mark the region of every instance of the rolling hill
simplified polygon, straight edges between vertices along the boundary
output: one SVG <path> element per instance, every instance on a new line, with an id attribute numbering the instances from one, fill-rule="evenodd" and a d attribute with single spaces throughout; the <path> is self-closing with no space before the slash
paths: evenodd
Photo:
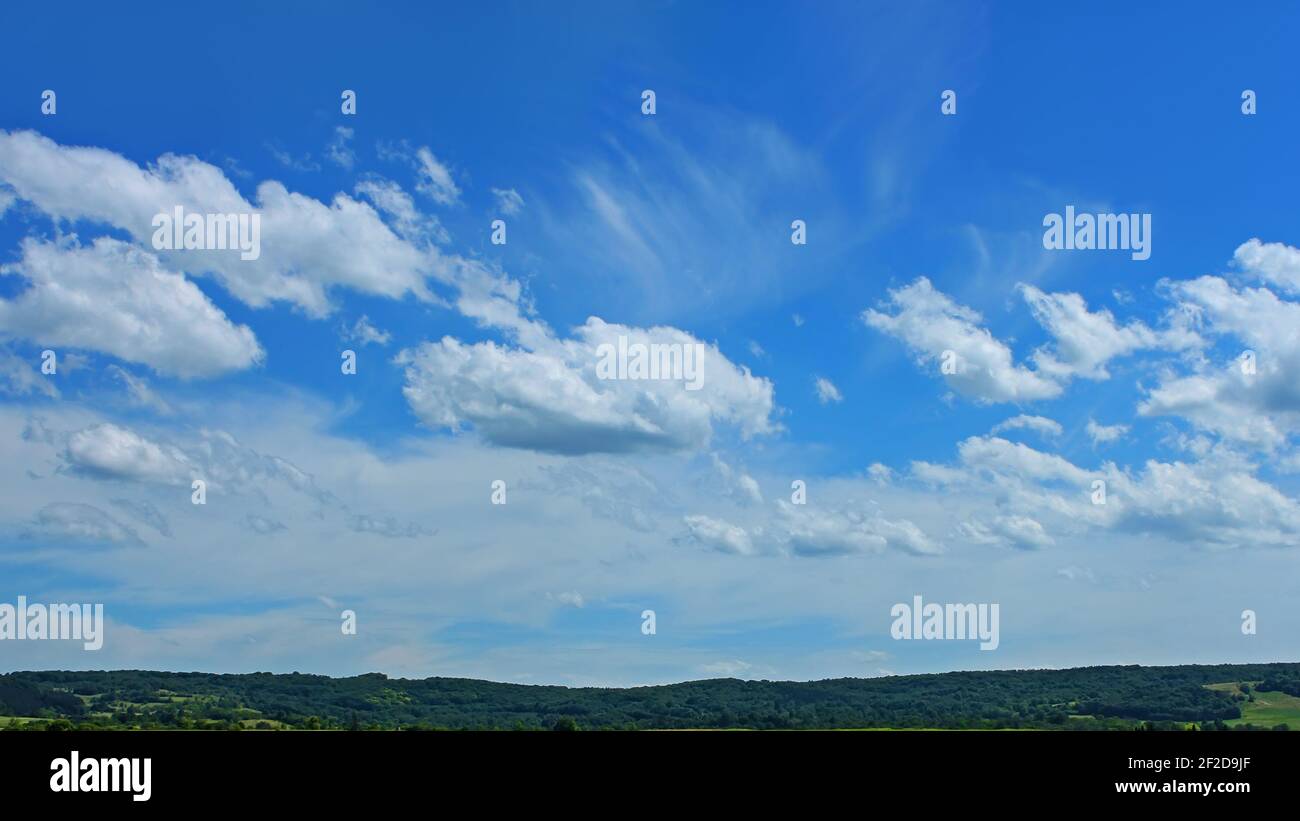
<path id="1" fill-rule="evenodd" d="M 1300 727 L 1299 699 L 1282 692 L 1247 691 L 1263 682 L 1285 687 L 1300 679 L 1300 663 L 1253 665 L 1108 666 L 1054 670 L 985 671 L 802 682 L 718 679 L 622 689 L 524 685 L 455 678 L 395 679 L 377 673 L 345 678 L 300 674 L 224 674 L 129 671 L 89 672 L 16 672 L 0 676 L 0 729 L 121 728 L 240 729 L 901 729 L 1118 729 L 1145 727 L 1162 729 L 1248 727 L 1268 729 L 1287 723 Z"/>

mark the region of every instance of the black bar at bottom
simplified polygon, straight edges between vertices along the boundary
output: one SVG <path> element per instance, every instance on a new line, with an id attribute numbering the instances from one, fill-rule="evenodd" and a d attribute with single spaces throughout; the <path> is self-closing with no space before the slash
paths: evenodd
<path id="1" fill-rule="evenodd" d="M 701 803 L 739 803 L 854 797 L 854 802 L 908 794 L 925 806 L 933 803 L 1054 798 L 1089 804 L 1194 799 L 1221 807 L 1256 798 L 1283 800 L 1292 797 L 1300 735 L 1289 732 L 963 732 L 929 731 L 797 732 L 219 732 L 0 732 L 0 783 L 7 802 L 20 797 L 42 807 L 249 808 L 249 801 L 328 809 L 368 801 L 488 800 L 492 803 L 562 800 L 579 807 L 594 795 L 634 798 L 638 807 L 657 801 L 673 803 L 702 790 Z M 148 801 L 134 800 L 143 779 L 148 758 Z M 120 791 L 85 792 L 80 786 L 112 788 L 115 777 Z M 134 782 L 122 759 L 137 759 Z M 80 780 L 72 791 L 74 753 Z"/>

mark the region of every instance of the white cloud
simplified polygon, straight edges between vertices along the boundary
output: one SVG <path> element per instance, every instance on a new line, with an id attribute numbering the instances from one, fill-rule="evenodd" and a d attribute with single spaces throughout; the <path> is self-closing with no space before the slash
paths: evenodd
<path id="1" fill-rule="evenodd" d="M 799 556 L 829 556 L 865 553 L 878 553 L 891 548 L 918 555 L 941 554 L 942 548 L 913 523 L 905 519 L 889 520 L 877 514 L 868 515 L 852 509 L 833 510 L 817 509 L 810 510 L 804 505 L 793 505 L 782 500 L 778 502 L 780 514 L 772 527 L 774 537 L 782 549 Z"/>
<path id="2" fill-rule="evenodd" d="M 125 389 L 130 403 L 137 406 L 151 409 L 158 413 L 166 415 L 174 412 L 171 406 L 155 392 L 144 378 L 132 374 L 125 369 L 117 365 L 111 365 L 105 370 L 120 381 Z"/>
<path id="3" fill-rule="evenodd" d="M 1022 414 L 1006 420 L 994 426 L 989 433 L 995 434 L 1010 430 L 1024 429 L 1033 431 L 1045 437 L 1059 437 L 1063 431 L 1062 426 L 1052 419 L 1040 416 Z"/>
<path id="4" fill-rule="evenodd" d="M 1061 482 L 1083 487 L 1091 481 L 1092 474 L 1077 467 L 1062 457 L 1037 450 L 1021 443 L 1013 443 L 998 437 L 984 437 L 974 436 L 962 441 L 958 446 L 960 460 L 965 466 L 982 470 L 995 475 L 1017 477 L 1045 483 Z"/>
<path id="5" fill-rule="evenodd" d="M 742 678 L 755 666 L 742 660 L 724 660 L 702 665 L 699 670 L 708 675 L 729 678 Z"/>
<path id="6" fill-rule="evenodd" d="M 374 344 L 385 346 L 391 342 L 392 337 L 390 333 L 374 326 L 366 315 L 362 315 L 347 332 L 346 338 L 361 345 Z"/>
<path id="7" fill-rule="evenodd" d="M 972 437 L 958 444 L 958 463 L 950 466 L 914 465 L 914 475 L 923 479 L 939 478 L 949 486 L 963 486 L 963 495 L 991 494 L 1007 517 L 1026 517 L 1049 527 L 1080 536 L 1092 530 L 1128 533 L 1204 547 L 1255 547 L 1300 546 L 1300 503 L 1253 475 L 1252 469 L 1237 457 L 1211 455 L 1197 463 L 1147 461 L 1140 471 L 1129 471 L 1107 462 L 1095 470 L 1084 469 L 1059 456 L 994 437 Z M 969 539 L 992 535 L 1013 536 L 1004 528 L 1000 534 L 996 524 L 977 523 L 962 532 Z M 1092 504 L 1093 480 L 1105 481 L 1106 505 Z M 1023 522 L 1017 529 L 1022 540 L 1037 530 Z"/>
<path id="8" fill-rule="evenodd" d="M 455 183 L 447 166 L 437 159 L 427 147 L 421 147 L 416 152 L 415 157 L 417 172 L 416 190 L 442 205 L 453 205 L 458 201 L 461 192 Z"/>
<path id="9" fill-rule="evenodd" d="M 1279 471 L 1283 473 L 1300 474 L 1300 449 L 1278 461 L 1276 466 Z"/>
<path id="10" fill-rule="evenodd" d="M 387 219 L 393 230 L 403 239 L 425 246 L 431 243 L 450 243 L 450 235 L 435 216 L 422 213 L 416 207 L 413 199 L 395 182 L 370 174 L 356 185 L 355 192 L 371 201 L 374 205 Z"/>
<path id="11" fill-rule="evenodd" d="M 1284 419 L 1290 413 L 1275 415 L 1261 411 L 1257 404 L 1257 395 L 1250 390 L 1256 386 L 1248 382 L 1235 363 L 1215 372 L 1179 377 L 1170 374 L 1139 403 L 1138 410 L 1142 416 L 1181 416 L 1202 429 L 1236 442 L 1266 449 L 1273 449 L 1285 443 L 1288 429 L 1295 429 L 1295 424 Z"/>
<path id="12" fill-rule="evenodd" d="M 892 480 L 894 473 L 892 469 L 880 462 L 870 464 L 867 471 L 868 475 L 872 481 L 883 484 Z"/>
<path id="13" fill-rule="evenodd" d="M 337 286 L 395 299 L 410 294 L 424 301 L 435 301 L 425 279 L 438 274 L 438 259 L 395 235 L 369 205 L 338 193 L 330 204 L 288 191 L 279 181 L 265 181 L 258 186 L 255 202 L 246 201 L 218 168 L 195 158 L 168 154 L 146 169 L 111 151 L 95 148 L 62 146 L 32 131 L 0 132 L 0 181 L 8 182 L 19 196 L 56 220 L 90 220 L 124 229 L 143 247 L 152 248 L 154 215 L 180 206 L 191 213 L 260 213 L 262 252 L 257 260 L 243 260 L 238 252 L 188 250 L 160 252 L 164 263 L 195 273 L 211 273 L 237 298 L 255 308 L 286 300 L 314 316 L 324 316 L 333 310 L 328 291 Z"/>
<path id="14" fill-rule="evenodd" d="M 271 497 L 267 494 L 285 492 L 343 512 L 349 512 L 349 505 L 318 487 L 314 478 L 289 461 L 251 449 L 226 431 L 203 429 L 192 435 L 148 435 L 112 422 L 100 422 L 67 433 L 45 430 L 40 438 L 62 447 L 57 456 L 63 473 L 81 478 L 186 488 L 181 495 L 188 503 L 190 482 L 196 478 L 204 479 L 209 493 L 242 494 L 265 500 Z M 383 520 L 368 516 L 374 527 L 359 528 L 350 522 L 352 529 L 380 532 Z"/>
<path id="15" fill-rule="evenodd" d="M 65 462 L 71 470 L 98 478 L 120 479 L 169 485 L 188 485 L 195 470 L 188 457 L 178 449 L 151 441 L 131 430 L 109 423 L 101 423 L 69 434 L 64 454 Z"/>
<path id="16" fill-rule="evenodd" d="M 1231 462 L 1165 463 L 1149 460 L 1141 474 L 1133 475 L 1110 471 L 1107 508 L 1113 517 L 1109 523 L 1114 529 L 1158 534 L 1180 542 L 1228 548 L 1253 547 L 1300 547 L 1300 503 Z"/>
<path id="17" fill-rule="evenodd" d="M 20 261 L 0 267 L 0 274 L 23 276 L 31 286 L 10 300 L 0 300 L 0 332 L 33 340 L 44 345 L 102 351 L 126 361 L 144 364 L 159 372 L 182 377 L 207 377 L 260 364 L 264 353 L 248 326 L 236 326 L 192 282 L 162 266 L 156 257 L 117 240 L 101 236 L 90 246 L 79 246 L 74 240 L 62 245 L 24 239 Z"/>
<path id="18" fill-rule="evenodd" d="M 353 129 L 343 126 L 336 126 L 333 139 L 326 148 L 326 157 L 330 160 L 344 169 L 351 170 L 355 162 L 355 155 L 349 144 L 354 135 Z"/>
<path id="19" fill-rule="evenodd" d="M 1118 440 L 1129 431 L 1129 427 L 1125 425 L 1115 425 L 1107 426 L 1096 423 L 1093 419 L 1089 419 L 1086 426 L 1086 431 L 1094 445 L 1107 444 Z"/>
<path id="20" fill-rule="evenodd" d="M 563 605 L 570 606 L 580 609 L 585 606 L 585 601 L 583 596 L 579 593 L 575 591 L 567 591 L 553 595 L 553 600 Z M 549 593 L 547 598 L 552 598 Z"/>
<path id="21" fill-rule="evenodd" d="M 839 390 L 829 379 L 819 376 L 814 379 L 815 391 L 819 402 L 824 405 L 830 403 L 837 403 L 842 402 L 843 398 Z"/>
<path id="22" fill-rule="evenodd" d="M 1041 523 L 1031 517 L 1020 515 L 997 516 L 989 522 L 969 521 L 964 523 L 958 528 L 961 536 L 977 544 L 1005 545 L 1020 549 L 1034 550 L 1052 546 L 1054 541 L 1046 532 Z"/>
<path id="23" fill-rule="evenodd" d="M 504 216 L 512 216 L 520 212 L 524 206 L 524 202 L 522 197 L 518 192 L 513 189 L 506 189 L 492 188 L 491 191 L 495 197 L 497 202 L 497 208 Z"/>
<path id="24" fill-rule="evenodd" d="M 908 345 L 925 368 L 941 372 L 946 357 L 954 357 L 955 373 L 942 374 L 956 392 L 983 402 L 1016 402 L 1052 398 L 1062 393 L 1063 385 L 1075 376 L 1098 381 L 1110 378 L 1106 363 L 1120 356 L 1147 349 L 1182 351 L 1203 346 L 1203 339 L 1190 327 L 1192 318 L 1187 311 L 1173 310 L 1166 315 L 1167 329 L 1154 330 L 1138 320 L 1122 326 L 1108 310 L 1090 311 L 1079 293 L 1046 293 L 1030 285 L 1018 286 L 1037 321 L 1053 338 L 1053 342 L 1034 351 L 1031 358 L 1035 369 L 1015 364 L 1011 348 L 980 325 L 982 318 L 976 311 L 956 303 L 922 277 L 906 287 L 890 290 L 890 298 L 881 308 L 864 311 L 861 319 L 869 326 L 898 337 Z"/>
<path id="25" fill-rule="evenodd" d="M 1256 237 L 1236 248 L 1233 259 L 1244 272 L 1274 284 L 1291 293 L 1300 293 L 1300 250 L 1282 243 L 1264 243 Z"/>
<path id="26" fill-rule="evenodd" d="M 468 345 L 450 337 L 403 351 L 396 360 L 407 367 L 404 393 L 413 410 L 427 426 L 457 431 L 470 424 L 486 440 L 499 445 L 564 454 L 701 449 L 712 439 L 714 422 L 735 426 L 745 438 L 775 432 L 773 384 L 728 361 L 717 348 L 673 327 L 642 329 L 606 323 L 592 316 L 569 340 L 556 340 L 543 328 L 527 323 L 523 329 L 536 338 L 530 347 L 502 346 L 490 341 Z M 615 344 L 621 335 L 630 342 L 704 345 L 701 361 L 702 388 L 688 391 L 683 381 L 599 379 L 595 372 L 601 343 Z"/>
<path id="27" fill-rule="evenodd" d="M 67 353 L 58 359 L 58 370 L 60 374 L 69 374 L 89 368 L 91 363 L 91 358 L 84 354 L 73 351 Z"/>
<path id="28" fill-rule="evenodd" d="M 935 289 L 927 278 L 921 277 L 908 286 L 891 290 L 883 310 L 868 309 L 861 314 L 862 321 L 871 327 L 899 338 L 914 352 L 920 364 L 938 375 L 945 352 L 956 353 L 956 373 L 943 375 L 947 382 L 956 392 L 982 402 L 1015 402 L 1051 398 L 1062 393 L 1060 385 L 1041 374 L 1014 363 L 1010 348 L 981 326 L 982 318 L 975 310 L 957 304 L 944 294 Z"/>
<path id="29" fill-rule="evenodd" d="M 761 491 L 756 480 L 745 471 L 731 467 L 716 453 L 712 453 L 711 457 L 715 469 L 722 479 L 728 495 L 738 498 L 744 503 L 761 503 L 763 499 Z"/>
<path id="30" fill-rule="evenodd" d="M 1040 372 L 1063 381 L 1075 376 L 1093 380 L 1105 380 L 1110 376 L 1105 366 L 1111 359 L 1140 350 L 1151 348 L 1182 349 L 1196 346 L 1201 342 L 1194 333 L 1176 324 L 1169 331 L 1155 332 L 1139 320 L 1120 327 L 1109 310 L 1089 311 L 1083 298 L 1077 293 L 1046 293 L 1032 286 L 1023 285 L 1019 288 L 1039 324 L 1055 338 L 1054 345 L 1036 350 L 1032 357 Z"/>
<path id="31" fill-rule="evenodd" d="M 21 396 L 28 394 L 40 394 L 50 398 L 58 398 L 61 394 L 50 378 L 40 373 L 37 367 L 15 355 L 6 349 L 0 347 L 0 390 L 10 395 Z"/>
<path id="32" fill-rule="evenodd" d="M 267 142 L 266 147 L 273 157 L 279 164 L 292 171 L 305 173 L 318 172 L 321 168 L 320 164 L 313 159 L 310 153 L 297 157 L 282 148 L 277 143 Z"/>
<path id="33" fill-rule="evenodd" d="M 1194 280 L 1161 283 L 1182 310 L 1198 319 L 1206 333 L 1238 342 L 1231 361 L 1216 366 L 1197 363 L 1194 373 L 1182 375 L 1167 371 L 1139 405 L 1139 413 L 1150 416 L 1177 415 L 1226 439 L 1268 450 L 1283 446 L 1290 436 L 1300 431 L 1300 381 L 1293 376 L 1300 371 L 1300 338 L 1293 329 L 1300 327 L 1300 303 L 1283 300 L 1267 288 L 1235 288 L 1220 277 L 1204 276 Z M 1249 372 L 1242 357 L 1247 349 L 1254 354 L 1254 373 Z"/>
<path id="34" fill-rule="evenodd" d="M 804 204 L 799 215 L 821 237 L 847 237 L 862 230 L 860 223 L 849 224 L 819 150 L 800 144 L 771 123 L 705 107 L 691 111 L 692 131 L 711 143 L 706 148 L 680 131 L 659 128 L 647 120 L 648 128 L 626 131 L 566 159 L 573 169 L 571 195 L 556 199 L 537 211 L 541 234 L 577 268 L 593 274 L 593 287 L 611 286 L 606 310 L 620 315 L 687 322 L 741 312 L 810 291 L 831 275 L 833 246 L 812 242 L 800 248 L 799 276 L 791 276 L 793 259 L 780 248 L 790 249 L 789 232 L 772 233 L 774 203 L 796 200 Z M 690 299 L 675 298 L 682 293 L 694 294 Z"/>
<path id="35" fill-rule="evenodd" d="M 709 548 L 727 553 L 746 555 L 754 553 L 754 547 L 749 534 L 742 528 L 724 521 L 703 515 L 687 515 L 683 520 L 688 529 L 690 540 Z"/>

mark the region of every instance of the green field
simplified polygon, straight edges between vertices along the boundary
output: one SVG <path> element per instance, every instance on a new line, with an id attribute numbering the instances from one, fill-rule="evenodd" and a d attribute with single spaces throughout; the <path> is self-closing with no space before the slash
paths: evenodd
<path id="1" fill-rule="evenodd" d="M 1246 701 L 1242 703 L 1242 718 L 1224 721 L 1228 726 L 1251 725 L 1273 727 L 1280 724 L 1286 724 L 1293 728 L 1300 729 L 1300 698 L 1279 692 L 1264 692 L 1254 691 L 1254 701 Z M 1231 682 L 1208 685 L 1206 688 L 1234 696 L 1245 697 L 1241 684 L 1249 684 L 1253 689 L 1259 682 Z"/>

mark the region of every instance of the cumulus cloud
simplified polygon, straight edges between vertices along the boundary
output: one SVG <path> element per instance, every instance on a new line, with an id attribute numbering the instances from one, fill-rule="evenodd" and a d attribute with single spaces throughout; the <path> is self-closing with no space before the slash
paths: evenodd
<path id="1" fill-rule="evenodd" d="M 936 290 L 927 278 L 921 277 L 908 286 L 890 290 L 888 299 L 880 310 L 868 309 L 861 314 L 862 321 L 870 327 L 899 338 L 911 349 L 919 364 L 938 373 L 946 356 L 955 355 L 955 373 L 944 374 L 945 380 L 956 392 L 982 402 L 1013 402 L 1052 398 L 1062 393 L 1061 385 L 1046 376 L 1014 363 L 1011 349 L 981 326 L 982 318 L 978 312 L 956 303 L 946 295 Z"/>
<path id="2" fill-rule="evenodd" d="M 716 346 L 701 342 L 682 330 L 666 327 L 643 329 L 610 324 L 592 316 L 570 339 L 558 340 L 542 327 L 526 323 L 534 345 L 513 347 L 489 341 L 469 345 L 451 337 L 403 351 L 396 360 L 406 368 L 405 396 L 418 417 L 430 427 L 455 431 L 471 426 L 483 439 L 498 445 L 564 454 L 702 449 L 711 441 L 715 423 L 732 425 L 746 438 L 775 432 L 773 384 L 728 361 Z M 629 343 L 702 345 L 700 390 L 688 390 L 683 380 L 600 379 L 596 373 L 601 344 L 616 345 L 621 335 Z"/>
<path id="3" fill-rule="evenodd" d="M 872 555 L 893 551 L 920 557 L 943 553 L 943 546 L 908 518 L 884 516 L 879 510 L 867 510 L 850 500 L 843 504 L 808 506 L 777 499 L 774 508 L 749 508 L 744 523 L 739 524 L 714 513 L 699 513 L 683 517 L 688 533 L 683 541 L 729 554 L 783 556 L 806 558 L 828 558 Z"/>
<path id="4" fill-rule="evenodd" d="M 1245 273 L 1273 284 L 1290 293 L 1300 293 L 1300 250 L 1282 243 L 1265 243 L 1257 238 L 1253 238 L 1237 248 L 1232 259 Z"/>
<path id="5" fill-rule="evenodd" d="M 434 301 L 425 279 L 438 274 L 436 259 L 392 232 L 372 206 L 338 193 L 329 204 L 288 190 L 276 180 L 260 183 L 254 201 L 247 201 L 218 168 L 193 157 L 166 154 L 146 169 L 118 154 L 100 148 L 63 146 L 33 131 L 0 132 L 0 180 L 9 184 L 18 196 L 56 220 L 86 220 L 122 228 L 141 246 L 152 247 L 154 215 L 181 207 L 188 213 L 211 214 L 259 213 L 261 217 L 262 254 L 255 260 L 242 260 L 240 254 L 216 250 L 160 251 L 163 262 L 193 273 L 211 273 L 236 298 L 256 308 L 284 300 L 317 317 L 334 310 L 329 294 L 332 288 L 349 288 L 363 293 L 394 298 L 412 295 L 421 300 Z"/>
<path id="6" fill-rule="evenodd" d="M 703 515 L 688 515 L 683 519 L 688 531 L 688 540 L 708 548 L 722 552 L 740 555 L 749 555 L 755 552 L 751 538 L 745 529 L 722 520 Z"/>
<path id="7" fill-rule="evenodd" d="M 1201 323 L 1203 331 L 1225 340 L 1235 340 L 1240 347 L 1230 361 L 1197 365 L 1195 372 L 1181 375 L 1166 369 L 1158 385 L 1149 390 L 1138 411 L 1146 416 L 1177 415 L 1228 440 L 1268 450 L 1283 446 L 1290 436 L 1300 431 L 1300 381 L 1293 375 L 1300 371 L 1300 338 L 1293 329 L 1300 327 L 1300 303 L 1282 299 L 1266 287 L 1235 287 L 1220 277 L 1204 276 L 1194 280 L 1162 283 L 1167 292 Z"/>
<path id="8" fill-rule="evenodd" d="M 1198 546 L 1226 548 L 1300 546 L 1300 503 L 1254 475 L 1252 468 L 1237 457 L 1209 455 L 1198 463 L 1148 461 L 1138 470 L 1125 469 L 1109 462 L 1089 471 L 1061 457 L 995 437 L 970 437 L 959 444 L 957 463 L 950 465 L 913 464 L 915 477 L 962 488 L 968 493 L 989 493 L 1005 511 L 1002 516 L 1031 518 L 1045 528 L 1059 528 L 1077 536 L 1096 531 L 1122 532 Z M 1004 523 L 973 522 L 961 535 L 977 540 L 996 536 L 1012 543 L 1014 536 L 1009 529 L 1014 522 L 1021 541 L 1033 542 L 1037 528 L 1009 517 Z M 1095 482 L 1104 482 L 1105 504 L 1094 504 Z"/>
<path id="9" fill-rule="evenodd" d="M 1200 347 L 1205 343 L 1192 326 L 1193 316 L 1185 310 L 1171 309 L 1165 316 L 1166 327 L 1156 330 L 1137 320 L 1121 325 L 1107 309 L 1091 311 L 1078 293 L 1047 293 L 1031 285 L 1018 286 L 1035 319 L 1054 340 L 1031 354 L 1033 369 L 1016 363 L 1010 347 L 981 326 L 982 316 L 935 289 L 928 279 L 920 277 L 910 285 L 889 291 L 889 299 L 878 309 L 864 310 L 861 319 L 869 326 L 899 338 L 912 350 L 921 366 L 939 371 L 956 392 L 982 402 L 1014 402 L 1047 399 L 1060 395 L 1065 384 L 1075 377 L 1101 381 L 1110 378 L 1106 365 L 1118 357 L 1144 350 L 1183 351 Z M 956 372 L 943 372 L 946 363 Z"/>
<path id="10" fill-rule="evenodd" d="M 264 354 L 250 328 L 232 323 L 192 282 L 162 266 L 157 257 L 112 238 L 102 237 L 89 246 L 48 243 L 29 238 L 23 241 L 20 260 L 1 267 L 0 274 L 23 277 L 30 286 L 13 298 L 0 301 L 0 332 L 33 340 L 40 344 L 100 351 L 124 360 L 146 365 L 161 373 L 183 377 L 207 377 L 260 364 Z"/>
<path id="11" fill-rule="evenodd" d="M 64 454 L 65 463 L 72 471 L 98 478 L 127 480 L 172 485 L 189 484 L 195 467 L 187 455 L 175 447 L 162 445 L 140 435 L 134 431 L 109 423 L 101 423 L 73 432 L 68 436 Z"/>
<path id="12" fill-rule="evenodd" d="M 1082 486 L 1088 483 L 1092 477 L 1088 471 L 1077 467 L 1062 457 L 1044 452 L 1021 443 L 1013 443 L 999 437 L 977 437 L 970 437 L 959 444 L 958 451 L 961 462 L 968 467 L 989 472 L 994 475 L 1021 477 L 1039 482 L 1061 482 Z"/>
<path id="13" fill-rule="evenodd" d="M 324 505 L 346 511 L 347 505 L 317 485 L 315 478 L 287 460 L 247 447 L 227 431 L 203 429 L 185 438 L 173 435 L 152 436 L 109 422 L 101 422 L 63 434 L 30 424 L 27 436 L 61 446 L 59 457 L 64 472 L 84 478 L 170 486 L 189 486 L 193 479 L 204 479 L 209 490 L 264 496 L 267 488 L 273 486 L 285 487 Z"/>
<path id="14" fill-rule="evenodd" d="M 1129 427 L 1125 425 L 1114 425 L 1108 426 L 1099 424 L 1090 418 L 1086 426 L 1086 431 L 1094 445 L 1106 444 L 1116 441 L 1129 431 Z"/>
<path id="15" fill-rule="evenodd" d="M 1006 420 L 994 426 L 990 432 L 995 434 L 1007 431 L 1023 429 L 1033 431 L 1045 437 L 1057 437 L 1062 434 L 1063 430 L 1060 424 L 1052 419 L 1040 416 L 1022 414 Z"/>
<path id="16" fill-rule="evenodd" d="M 911 521 L 905 519 L 891 520 L 877 514 L 866 514 L 853 509 L 833 510 L 818 509 L 810 510 L 805 506 L 779 501 L 779 517 L 772 526 L 773 537 L 783 550 L 799 556 L 830 556 L 880 552 L 890 548 L 917 555 L 941 554 L 943 548 Z"/>
<path id="17" fill-rule="evenodd" d="M 1110 526 L 1132 532 L 1153 533 L 1181 542 L 1227 548 L 1252 547 L 1300 547 L 1300 503 L 1235 463 L 1164 463 L 1149 459 L 1142 471 L 1132 476 L 1126 472 L 1110 471 L 1108 506 L 1112 515 Z"/>
<path id="18" fill-rule="evenodd" d="M 1110 376 L 1105 366 L 1112 359 L 1140 350 L 1152 348 L 1182 349 L 1196 346 L 1200 341 L 1196 334 L 1176 322 L 1169 330 L 1157 332 L 1138 320 L 1120 326 L 1109 310 L 1089 311 L 1085 300 L 1077 293 L 1046 293 L 1032 286 L 1022 285 L 1020 289 L 1036 320 L 1055 340 L 1052 345 L 1038 349 L 1032 357 L 1039 372 L 1063 381 L 1076 376 L 1092 380 L 1105 380 Z"/>
<path id="19" fill-rule="evenodd" d="M 412 197 L 395 182 L 375 175 L 369 175 L 355 185 L 355 194 L 369 200 L 387 220 L 394 232 L 403 239 L 424 246 L 434 243 L 446 244 L 451 241 L 450 235 L 435 216 L 422 213 L 416 206 Z"/>

